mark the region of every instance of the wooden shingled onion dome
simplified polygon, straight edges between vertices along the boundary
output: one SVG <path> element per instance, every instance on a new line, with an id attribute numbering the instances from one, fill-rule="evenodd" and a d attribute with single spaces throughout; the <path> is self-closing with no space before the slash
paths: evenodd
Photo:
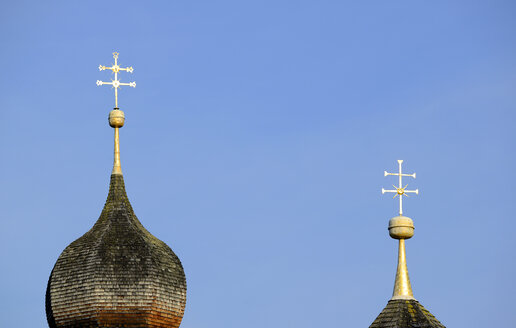
<path id="1" fill-rule="evenodd" d="M 123 176 L 119 174 L 112 174 L 108 198 L 99 219 L 88 232 L 68 246 L 59 257 L 49 278 L 46 294 L 46 311 L 49 328 L 96 327 L 120 327 L 143 328 L 179 327 L 183 316 L 186 302 L 186 280 L 181 262 L 169 247 L 146 230 L 135 215 L 125 192 Z"/>
<path id="2" fill-rule="evenodd" d="M 118 107 L 117 89 L 122 85 L 135 87 L 135 82 L 121 84 L 117 74 L 121 71 L 133 72 L 132 67 L 121 69 L 117 62 L 118 53 L 114 53 L 115 64 L 111 67 L 99 66 L 100 70 L 112 70 L 116 78 L 110 82 L 97 81 L 97 85 L 109 84 L 115 88 L 115 109 L 109 114 L 109 125 L 114 128 L 115 145 L 114 150 L 114 163 L 107 200 L 99 218 L 91 229 L 64 249 L 54 266 L 49 278 L 46 293 L 46 311 L 49 328 L 123 328 L 178 328 L 182 320 L 186 303 L 186 278 L 181 262 L 174 252 L 166 244 L 155 237 L 145 229 L 136 216 L 127 197 L 120 163 L 119 130 L 125 123 L 125 115 Z"/>

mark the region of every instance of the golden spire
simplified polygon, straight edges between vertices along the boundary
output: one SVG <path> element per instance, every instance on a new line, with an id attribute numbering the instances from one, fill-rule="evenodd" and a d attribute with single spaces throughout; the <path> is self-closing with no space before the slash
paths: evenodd
<path id="1" fill-rule="evenodd" d="M 110 112 L 109 117 L 109 125 L 115 129 L 114 134 L 114 162 L 112 174 L 122 174 L 120 159 L 119 132 L 119 128 L 123 127 L 125 120 L 125 116 L 123 111 L 118 108 L 118 88 L 123 85 L 125 86 L 136 87 L 136 82 L 125 83 L 121 83 L 118 79 L 118 71 L 126 71 L 132 73 L 134 68 L 130 67 L 122 68 L 118 65 L 117 59 L 119 54 L 117 52 L 113 52 L 113 57 L 115 61 L 111 67 L 107 67 L 102 65 L 99 66 L 99 70 L 102 71 L 108 69 L 112 70 L 115 75 L 114 79 L 110 82 L 103 82 L 97 79 L 97 85 L 100 86 L 105 84 L 112 85 L 115 90 L 115 108 Z"/>
<path id="2" fill-rule="evenodd" d="M 399 216 L 392 218 L 389 222 L 389 233 L 392 238 L 400 240 L 399 241 L 398 263 L 392 299 L 414 299 L 409 277 L 406 260 L 405 244 L 405 240 L 411 238 L 414 234 L 414 225 L 412 219 L 402 216 L 402 201 L 403 195 L 408 197 L 407 193 L 413 193 L 418 194 L 418 189 L 414 190 L 405 190 L 408 185 L 402 186 L 402 177 L 405 176 L 416 178 L 416 174 L 402 174 L 402 166 L 403 160 L 398 160 L 399 166 L 399 173 L 392 173 L 384 172 L 384 176 L 395 175 L 399 177 L 399 187 L 394 186 L 395 190 L 386 190 L 382 187 L 382 194 L 386 192 L 392 192 L 396 193 L 393 198 L 399 196 Z"/>

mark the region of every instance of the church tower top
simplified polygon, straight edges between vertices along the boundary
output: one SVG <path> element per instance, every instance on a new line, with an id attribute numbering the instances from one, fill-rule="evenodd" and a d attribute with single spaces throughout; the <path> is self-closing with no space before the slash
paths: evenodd
<path id="1" fill-rule="evenodd" d="M 390 237 L 399 241 L 398 258 L 398 262 L 392 298 L 389 301 L 387 305 L 369 328 L 386 328 L 390 327 L 407 328 L 415 327 L 438 328 L 445 328 L 437 319 L 414 298 L 407 267 L 405 245 L 405 240 L 411 238 L 414 234 L 414 224 L 411 218 L 403 216 L 403 212 L 402 201 L 403 197 L 408 197 L 407 193 L 419 194 L 419 189 L 407 190 L 407 185 L 403 186 L 402 177 L 409 177 L 416 178 L 416 174 L 403 174 L 402 167 L 403 160 L 398 160 L 399 172 L 395 173 L 384 172 L 384 176 L 394 175 L 398 177 L 398 186 L 394 185 L 395 190 L 387 190 L 382 187 L 382 193 L 395 193 L 394 198 L 399 197 L 399 215 L 390 219 L 388 228 Z"/>
<path id="2" fill-rule="evenodd" d="M 127 196 L 120 163 L 119 130 L 124 124 L 124 114 L 118 107 L 118 89 L 122 84 L 135 87 L 135 83 L 121 83 L 118 79 L 118 71 L 133 71 L 132 67 L 120 68 L 117 61 L 119 53 L 114 53 L 115 63 L 110 67 L 100 66 L 100 70 L 111 69 L 116 76 L 112 82 L 97 82 L 98 85 L 109 84 L 115 88 L 115 108 L 110 112 L 109 123 L 115 132 L 114 162 L 108 196 L 99 218 L 89 231 L 66 247 L 59 257 L 49 277 L 46 294 L 46 306 L 47 320 L 50 328 L 93 327 L 116 328 L 120 327 L 133 328 L 179 328 L 186 304 L 186 278 L 181 262 L 171 248 L 147 231 L 136 216 Z"/>

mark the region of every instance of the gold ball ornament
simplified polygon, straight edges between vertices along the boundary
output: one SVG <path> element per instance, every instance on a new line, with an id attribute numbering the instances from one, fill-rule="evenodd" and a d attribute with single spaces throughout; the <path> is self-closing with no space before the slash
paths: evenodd
<path id="1" fill-rule="evenodd" d="M 109 123 L 111 127 L 115 128 L 119 128 L 123 127 L 125 120 L 125 116 L 123 111 L 118 109 L 115 109 L 111 111 L 109 115 Z"/>
<path id="2" fill-rule="evenodd" d="M 414 234 L 414 227 L 413 220 L 407 217 L 403 216 L 397 216 L 390 219 L 389 224 L 389 228 L 388 226 L 390 236 L 395 239 L 410 239 Z"/>

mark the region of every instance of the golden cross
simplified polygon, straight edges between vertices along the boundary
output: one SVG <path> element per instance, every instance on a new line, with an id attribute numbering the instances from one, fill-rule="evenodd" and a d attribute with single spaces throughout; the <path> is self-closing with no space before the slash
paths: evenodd
<path id="1" fill-rule="evenodd" d="M 118 65 L 117 61 L 119 53 L 114 51 L 113 56 L 115 61 L 112 67 L 107 67 L 99 64 L 99 71 L 102 71 L 108 69 L 112 70 L 115 75 L 115 79 L 110 82 L 105 82 L 98 80 L 96 82 L 98 86 L 105 85 L 112 85 L 115 89 L 115 108 L 118 108 L 118 88 L 123 85 L 125 86 L 136 87 L 136 82 L 125 83 L 121 83 L 118 79 L 118 71 L 126 71 L 132 73 L 134 68 L 130 67 L 122 68 Z"/>
<path id="2" fill-rule="evenodd" d="M 403 160 L 398 160 L 399 166 L 399 173 L 389 173 L 386 171 L 384 171 L 384 176 L 393 175 L 399 176 L 399 185 L 397 188 L 393 183 L 393 187 L 397 189 L 393 190 L 387 190 L 383 188 L 382 189 L 382 194 L 389 192 L 396 193 L 393 198 L 399 196 L 399 213 L 401 217 L 403 213 L 402 210 L 402 202 L 403 196 L 404 196 L 408 197 L 407 193 L 413 193 L 418 194 L 418 189 L 414 190 L 405 190 L 408 185 L 408 184 L 403 187 L 402 186 L 402 177 L 405 176 L 416 178 L 416 173 L 410 174 L 403 174 L 402 171 L 402 166 Z"/>

